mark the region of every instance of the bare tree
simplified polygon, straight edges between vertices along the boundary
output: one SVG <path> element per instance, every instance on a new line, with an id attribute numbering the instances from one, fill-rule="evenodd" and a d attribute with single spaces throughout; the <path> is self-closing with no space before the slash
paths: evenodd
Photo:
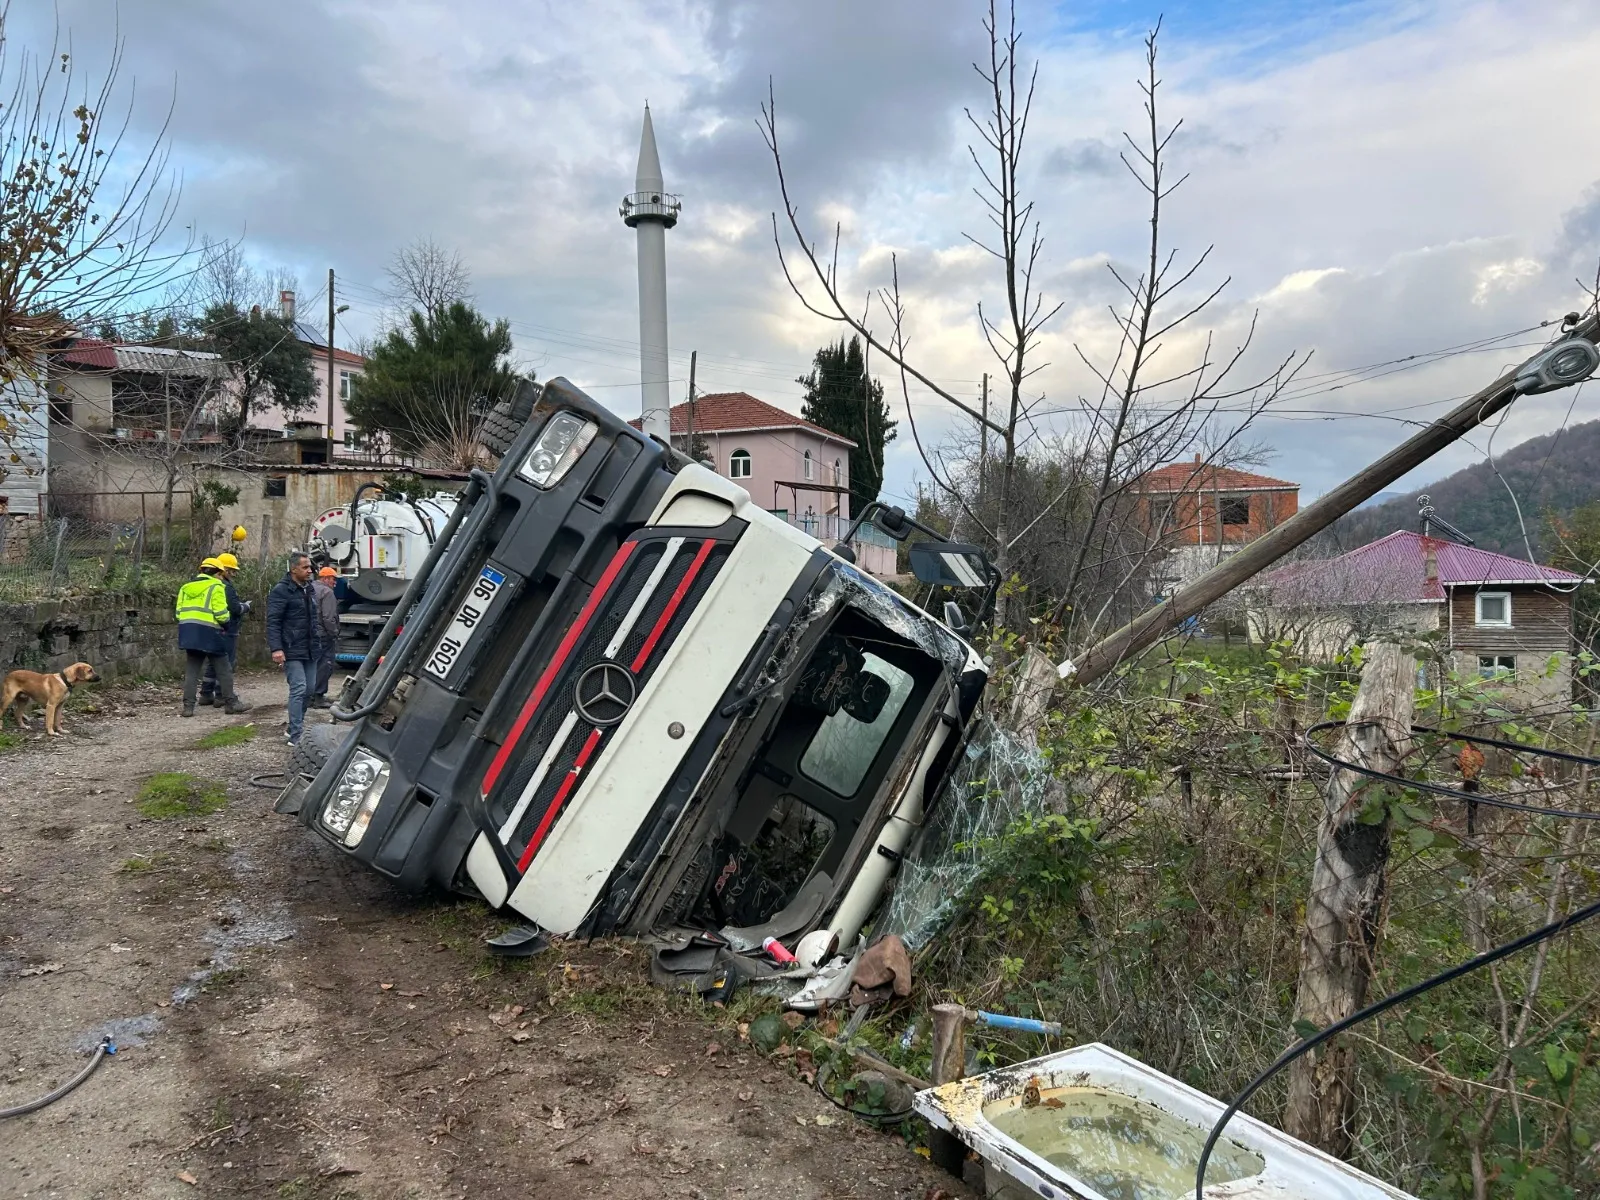
<path id="1" fill-rule="evenodd" d="M 298 278 L 285 266 L 263 271 L 252 265 L 245 254 L 242 242 L 215 240 L 209 237 L 202 237 L 199 267 L 188 280 L 188 285 L 175 297 L 174 304 L 189 310 L 202 312 L 219 305 L 231 305 L 243 313 L 257 307 L 270 312 L 279 312 L 282 292 L 299 292 Z"/>
<path id="2" fill-rule="evenodd" d="M 775 101 L 770 92 L 759 125 L 776 167 L 787 235 L 773 214 L 773 238 L 788 285 L 809 312 L 849 327 L 895 364 L 911 431 L 922 461 L 960 526 L 984 537 L 1009 585 L 1002 593 L 1001 624 L 1018 627 L 1026 610 L 1019 598 L 1018 548 L 1060 505 L 1076 506 L 1075 538 L 1062 557 L 1071 564 L 1048 614 L 1070 640 L 1080 640 L 1103 621 L 1113 595 L 1126 593 L 1161 547 L 1147 535 L 1136 553 L 1123 537 L 1138 510 L 1137 482 L 1144 472 L 1209 438 L 1210 461 L 1238 452 L 1245 430 L 1305 362 L 1294 354 L 1254 381 L 1237 384 L 1233 378 L 1253 339 L 1254 319 L 1234 351 L 1214 359 L 1210 336 L 1187 362 L 1166 366 L 1162 350 L 1217 299 L 1228 281 L 1196 294 L 1190 289 L 1210 250 L 1184 267 L 1160 241 L 1163 206 L 1184 179 L 1169 180 L 1165 157 L 1181 122 L 1163 131 L 1157 111 L 1157 28 L 1146 37 L 1146 76 L 1142 82 L 1149 133 L 1123 159 L 1151 202 L 1148 264 L 1136 272 L 1109 267 L 1129 300 L 1112 314 L 1121 335 L 1111 361 L 1099 364 L 1079 346 L 1078 357 L 1099 382 L 1098 394 L 1063 408 L 1047 409 L 1028 381 L 1047 365 L 1038 358 L 1041 336 L 1062 305 L 1043 296 L 1034 279 L 1044 245 L 1039 223 L 1021 185 L 1021 167 L 1038 70 L 1022 67 L 1014 3 L 1007 5 L 1003 26 L 997 1 L 991 0 L 983 23 L 990 55 L 974 68 L 983 81 L 989 105 L 982 115 L 967 114 L 978 141 L 969 147 L 990 229 L 984 237 L 967 236 L 998 265 L 1004 297 L 998 307 L 977 304 L 980 329 L 1006 383 L 998 404 L 975 409 L 916 366 L 909 355 L 908 313 L 895 256 L 891 258 L 889 284 L 872 291 L 859 315 L 845 300 L 839 262 L 841 228 L 836 226 L 831 254 L 821 254 L 802 227 L 780 152 Z M 1077 442 L 1060 458 L 1073 464 L 1054 487 L 1018 503 L 1019 478 L 1050 417 L 1065 417 L 1078 423 Z M 978 437 L 966 439 L 970 452 L 950 457 L 924 441 L 909 395 L 912 380 L 972 421 Z M 1118 584 L 1091 604 L 1078 596 L 1092 574 L 1106 574 Z M 869 323 L 875 311 L 887 321 L 887 332 L 878 334 Z"/>
<path id="3" fill-rule="evenodd" d="M 143 148 L 133 143 L 131 99 L 116 117 L 123 48 L 119 37 L 105 68 L 84 79 L 68 44 L 57 34 L 47 55 L 16 48 L 7 35 L 8 6 L 0 8 L 0 148 L 0 383 L 35 369 L 45 351 L 76 328 L 168 283 L 184 269 L 185 249 L 169 253 L 158 249 L 174 212 L 178 192 L 167 170 L 165 121 Z"/>
<path id="4" fill-rule="evenodd" d="M 483 442 L 484 425 L 495 405 L 505 398 L 505 390 L 498 380 L 485 381 L 466 372 L 432 379 L 427 388 L 405 393 L 398 407 L 407 432 L 405 448 L 430 465 L 464 471 L 477 467 L 492 469 L 499 457 Z"/>
<path id="5" fill-rule="evenodd" d="M 387 270 L 389 300 L 398 310 L 416 309 L 431 319 L 454 302 L 471 299 L 471 274 L 457 252 L 440 246 L 430 238 L 423 237 L 397 251 Z"/>

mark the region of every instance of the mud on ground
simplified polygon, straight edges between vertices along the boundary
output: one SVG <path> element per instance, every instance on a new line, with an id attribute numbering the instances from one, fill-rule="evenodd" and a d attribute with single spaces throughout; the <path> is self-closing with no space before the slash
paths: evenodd
<path id="1" fill-rule="evenodd" d="M 104 1031 L 113 1033 L 120 1051 L 77 1091 L 44 1111 L 0 1124 L 0 1194 L 9 1197 L 608 1197 L 923 1197 L 933 1188 L 966 1195 L 901 1141 L 845 1117 L 777 1060 L 757 1054 L 726 1016 L 649 988 L 642 951 L 627 942 L 559 946 L 527 963 L 489 960 L 479 940 L 505 925 L 482 905 L 440 897 L 408 899 L 269 807 L 275 793 L 250 786 L 248 777 L 284 767 L 282 685 L 274 674 L 241 679 L 252 713 L 231 718 L 212 708 L 184 721 L 173 685 L 80 688 L 66 717 L 68 735 L 52 741 L 35 731 L 0 756 L 0 1108 L 36 1098 L 76 1071 Z M 226 807 L 204 815 L 152 820 L 135 807 L 140 787 L 157 772 L 184 772 L 225 785 Z M 257 736 L 240 745 L 197 750 L 196 740 L 219 727 L 248 724 Z"/>

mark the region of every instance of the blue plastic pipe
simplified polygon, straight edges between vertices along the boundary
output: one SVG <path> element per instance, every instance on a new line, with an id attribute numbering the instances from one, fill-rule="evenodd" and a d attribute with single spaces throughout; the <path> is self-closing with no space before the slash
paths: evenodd
<path id="1" fill-rule="evenodd" d="M 1059 1036 L 1063 1030 L 1060 1023 L 1043 1021 L 988 1012 L 980 1010 L 971 1010 L 973 1019 L 982 1024 L 996 1028 L 1019 1032 L 1053 1036 Z"/>

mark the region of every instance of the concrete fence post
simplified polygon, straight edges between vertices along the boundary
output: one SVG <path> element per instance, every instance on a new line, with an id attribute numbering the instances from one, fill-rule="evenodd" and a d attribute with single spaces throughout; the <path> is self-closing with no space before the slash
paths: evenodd
<path id="1" fill-rule="evenodd" d="M 142 516 L 137 527 L 132 554 L 132 565 L 131 586 L 136 589 L 140 586 L 142 577 L 142 560 L 145 546 L 147 522 Z"/>
<path id="2" fill-rule="evenodd" d="M 70 575 L 63 557 L 64 542 L 69 519 L 63 517 L 58 519 L 49 587 L 52 592 L 69 582 Z"/>

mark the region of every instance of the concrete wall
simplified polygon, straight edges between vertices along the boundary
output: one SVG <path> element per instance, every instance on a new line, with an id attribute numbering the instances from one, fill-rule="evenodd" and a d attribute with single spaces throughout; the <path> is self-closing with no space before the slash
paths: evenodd
<path id="1" fill-rule="evenodd" d="M 114 428 L 113 375 L 111 371 L 69 371 L 57 369 L 52 371 L 49 384 L 52 423 L 92 432 L 110 434 Z"/>
<path id="2" fill-rule="evenodd" d="M 173 596 L 105 591 L 94 595 L 0 606 L 0 662 L 5 670 L 20 668 L 55 671 L 80 660 L 90 662 L 104 678 L 171 675 L 182 670 L 184 655 L 178 648 Z M 241 662 L 264 661 L 265 649 L 260 616 L 247 617 L 240 645 Z"/>

